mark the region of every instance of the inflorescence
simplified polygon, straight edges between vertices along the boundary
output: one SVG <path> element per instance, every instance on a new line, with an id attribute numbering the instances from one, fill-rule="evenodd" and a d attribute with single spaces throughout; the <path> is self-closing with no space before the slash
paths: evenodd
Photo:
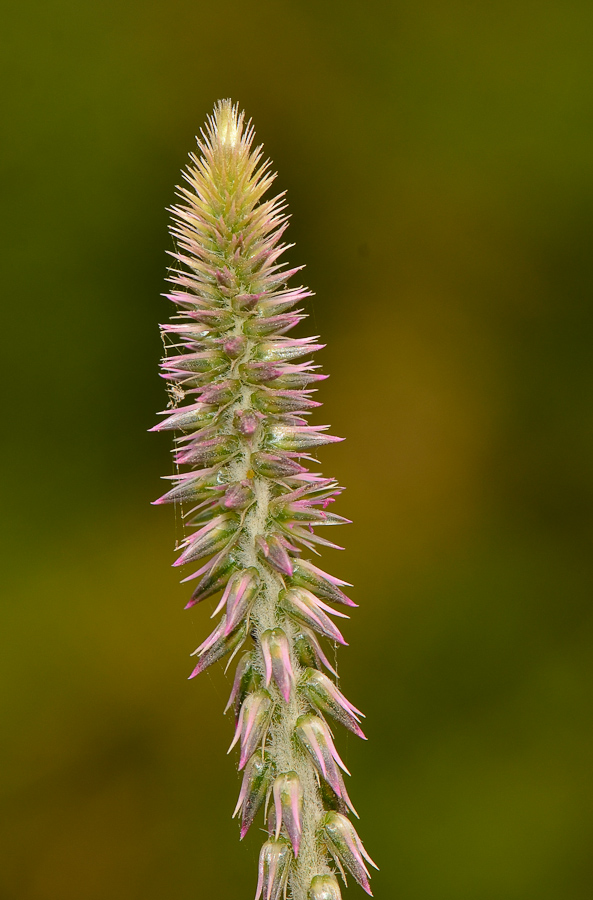
<path id="1" fill-rule="evenodd" d="M 212 617 L 221 616 L 211 634 L 197 649 L 192 678 L 230 653 L 230 662 L 241 651 L 228 704 L 237 722 L 230 750 L 238 744 L 243 778 L 235 814 L 240 816 L 242 839 L 262 806 L 269 835 L 260 852 L 256 900 L 277 900 L 288 895 L 294 900 L 341 900 L 337 875 L 348 871 L 369 895 L 369 858 L 351 821 L 355 811 L 342 778 L 346 768 L 335 747 L 330 721 L 338 722 L 362 739 L 361 714 L 346 698 L 329 675 L 337 676 L 322 643 L 346 644 L 332 617 L 346 617 L 333 607 L 355 607 L 342 590 L 347 584 L 321 570 L 302 554 L 337 545 L 316 534 L 315 528 L 348 522 L 328 509 L 342 490 L 334 480 L 309 471 L 310 453 L 317 446 L 342 440 L 327 434 L 327 426 L 309 425 L 306 417 L 320 404 L 312 398 L 315 384 L 325 378 L 306 357 L 323 347 L 315 338 L 292 338 L 285 335 L 306 317 L 298 305 L 311 295 L 307 289 L 286 284 L 300 269 L 287 269 L 281 258 L 290 245 L 281 242 L 288 222 L 283 194 L 263 200 L 275 177 L 259 146 L 252 150 L 254 131 L 236 105 L 227 100 L 217 104 L 184 176 L 188 186 L 179 189 L 180 204 L 172 208 L 177 267 L 172 271 L 169 297 L 178 311 L 162 329 L 167 352 L 160 365 L 173 401 L 154 431 L 176 431 L 172 488 L 155 503 L 180 503 L 190 529 L 175 565 L 203 563 L 186 581 L 197 581 L 187 609 L 214 595 L 221 595 Z"/>

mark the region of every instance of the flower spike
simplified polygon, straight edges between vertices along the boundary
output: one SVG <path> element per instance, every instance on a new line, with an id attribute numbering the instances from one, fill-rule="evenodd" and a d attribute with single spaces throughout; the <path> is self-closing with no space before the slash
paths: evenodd
<path id="1" fill-rule="evenodd" d="M 343 780 L 345 770 L 328 724 L 330 716 L 361 737 L 361 713 L 349 702 L 326 672 L 338 678 L 332 655 L 346 641 L 333 619 L 349 617 L 336 609 L 357 606 L 343 591 L 350 585 L 316 567 L 308 556 L 338 546 L 319 534 L 322 528 L 349 523 L 332 509 L 343 488 L 333 479 L 311 470 L 315 448 L 343 440 L 328 433 L 329 426 L 309 422 L 321 404 L 313 397 L 326 377 L 312 358 L 324 345 L 319 336 L 294 337 L 293 329 L 307 318 L 303 304 L 313 293 L 291 279 L 303 268 L 286 265 L 288 215 L 284 194 L 266 196 L 276 178 L 239 106 L 225 100 L 217 103 L 198 141 L 171 211 L 174 247 L 167 296 L 172 304 L 172 319 L 160 329 L 165 350 L 160 372 L 170 399 L 151 432 L 174 433 L 175 474 L 167 476 L 168 490 L 153 503 L 178 505 L 184 530 L 174 567 L 192 564 L 182 581 L 193 583 L 187 606 L 200 616 L 203 603 L 211 598 L 215 628 L 197 649 L 191 679 L 224 658 L 228 667 L 242 647 L 226 709 L 234 712 L 235 733 L 229 750 L 240 745 L 238 769 L 244 773 L 234 814 L 241 817 L 241 839 L 263 810 L 270 836 L 260 851 L 257 900 L 342 900 L 332 866 L 349 869 L 367 892 L 369 859 L 347 816 L 355 813 Z"/>

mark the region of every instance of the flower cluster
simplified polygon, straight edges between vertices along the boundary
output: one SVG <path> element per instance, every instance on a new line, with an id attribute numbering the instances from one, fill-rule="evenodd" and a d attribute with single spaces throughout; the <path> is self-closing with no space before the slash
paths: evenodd
<path id="1" fill-rule="evenodd" d="M 199 564 L 185 580 L 196 582 L 188 607 L 220 594 L 213 617 L 221 616 L 212 632 L 197 649 L 192 678 L 229 654 L 232 660 L 241 649 L 228 706 L 236 718 L 232 747 L 239 746 L 239 765 L 243 778 L 235 814 L 240 816 L 242 838 L 262 807 L 270 836 L 261 849 L 256 900 L 279 900 L 289 892 L 292 900 L 340 900 L 337 873 L 348 871 L 370 895 L 368 856 L 348 815 L 355 812 L 344 783 L 345 767 L 334 744 L 330 722 L 337 721 L 362 739 L 361 714 L 346 698 L 326 672 L 336 675 L 323 647 L 324 640 L 346 644 L 334 618 L 348 616 L 334 608 L 355 606 L 342 590 L 347 584 L 321 570 L 302 554 L 335 545 L 314 529 L 348 522 L 329 510 L 341 489 L 334 480 L 309 471 L 313 448 L 342 439 L 328 435 L 326 426 L 308 425 L 308 415 L 320 404 L 311 397 L 323 377 L 308 357 L 323 346 L 316 339 L 285 336 L 306 317 L 299 306 L 311 293 L 286 283 L 299 269 L 287 269 L 281 258 L 288 246 L 281 241 L 288 222 L 282 195 L 263 200 L 274 179 L 260 147 L 252 149 L 254 131 L 231 101 L 218 102 L 184 176 L 188 186 L 179 189 L 181 203 L 173 208 L 177 266 L 172 273 L 170 298 L 177 312 L 162 329 L 166 350 L 161 369 L 173 399 L 154 431 L 176 431 L 174 458 L 178 468 L 169 490 L 155 503 L 183 503 L 184 519 L 190 530 L 174 565 Z"/>

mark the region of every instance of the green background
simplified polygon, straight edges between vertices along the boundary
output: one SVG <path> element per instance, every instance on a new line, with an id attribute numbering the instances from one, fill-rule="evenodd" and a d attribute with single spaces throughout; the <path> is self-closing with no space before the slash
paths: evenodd
<path id="1" fill-rule="evenodd" d="M 359 608 L 345 627 L 350 646 L 339 654 L 343 689 L 368 715 L 368 744 L 339 734 L 366 845 L 381 867 L 374 880 L 376 898 L 404 900 L 588 900 L 593 894 L 592 688 L 593 334 L 591 239 L 593 220 L 592 5 L 574 0 L 459 0 L 209 3 L 193 0 L 22 0 L 2 14 L 3 141 L 1 146 L 3 293 L 3 633 L 0 686 L 3 743 L 0 896 L 4 900 L 247 900 L 253 896 L 259 832 L 240 843 L 230 815 L 239 786 L 233 758 L 225 756 L 232 725 L 222 715 L 229 684 L 221 669 L 189 683 L 190 653 L 206 634 L 207 611 L 182 612 L 188 593 L 169 566 L 180 530 L 171 509 L 149 507 L 171 469 L 168 437 L 145 433 L 166 403 L 157 371 L 168 237 L 166 211 L 198 129 L 218 98 L 232 96 L 252 116 L 292 207 L 291 262 L 307 264 L 306 279 L 316 294 L 307 325 L 325 341 L 322 419 L 348 441 L 322 454 L 323 468 L 348 487 L 337 511 L 355 520 L 341 535 L 347 552 L 324 556 L 330 570 L 354 583 Z"/>

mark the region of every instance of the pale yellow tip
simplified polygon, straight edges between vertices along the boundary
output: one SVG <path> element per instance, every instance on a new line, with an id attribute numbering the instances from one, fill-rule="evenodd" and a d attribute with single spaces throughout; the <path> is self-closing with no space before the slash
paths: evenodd
<path id="1" fill-rule="evenodd" d="M 242 128 L 241 127 L 242 123 L 239 119 L 238 114 L 238 105 L 232 105 L 231 100 L 222 100 L 217 106 L 215 113 L 216 135 L 221 145 L 230 149 L 235 148 L 240 141 Z"/>

